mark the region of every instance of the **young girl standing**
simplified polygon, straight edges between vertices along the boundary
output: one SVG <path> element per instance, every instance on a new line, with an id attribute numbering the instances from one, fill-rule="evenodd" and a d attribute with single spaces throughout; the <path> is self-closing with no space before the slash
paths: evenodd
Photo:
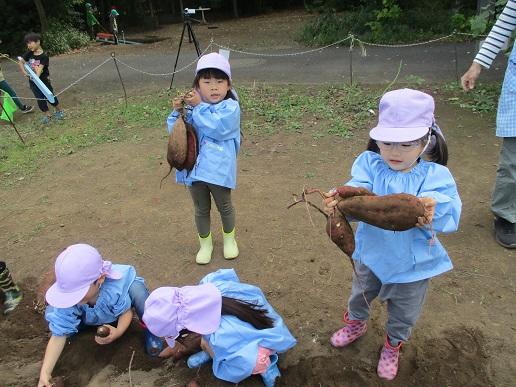
<path id="1" fill-rule="evenodd" d="M 52 334 L 47 345 L 41 368 L 38 387 L 51 386 L 51 375 L 67 341 L 67 337 L 75 334 L 86 325 L 105 325 L 110 330 L 107 337 L 95 336 L 95 341 L 101 345 L 109 344 L 123 335 L 131 323 L 133 317 L 132 306 L 141 321 L 145 302 L 149 294 L 143 279 L 137 276 L 134 267 L 129 265 L 113 264 L 109 261 L 105 261 L 95 248 L 86 244 L 76 244 L 68 247 L 57 257 L 55 265 L 56 282 L 46 292 L 47 305 L 45 316 Z M 144 333 L 146 350 L 149 355 L 157 356 L 162 349 L 161 340 L 145 329 Z"/>
<path id="2" fill-rule="evenodd" d="M 455 182 L 450 172 L 445 166 L 447 162 L 447 147 L 441 132 L 434 120 L 434 99 L 429 95 L 412 89 L 402 89 L 386 93 L 380 101 L 378 125 L 370 131 L 370 141 L 367 151 L 358 156 L 351 170 L 352 179 L 346 185 L 357 187 L 363 187 L 378 195 L 406 193 L 419 197 L 426 210 L 426 218 L 420 218 L 418 226 L 403 232 L 393 232 L 360 222 L 356 231 L 356 248 L 353 256 L 358 277 L 354 274 L 347 310 L 344 314 L 345 326 L 332 335 L 331 344 L 336 347 L 347 346 L 366 333 L 371 303 L 377 297 L 383 302 L 387 302 L 388 318 L 386 325 L 386 339 L 380 355 L 377 372 L 381 378 L 391 380 L 396 378 L 401 344 L 409 339 L 411 330 L 420 315 L 428 288 L 430 278 L 452 269 L 452 263 L 444 248 L 433 232 L 452 232 L 457 230 L 461 211 L 461 203 Z M 334 192 L 328 192 L 325 201 L 326 211 L 333 211 L 338 199 Z"/>
<path id="3" fill-rule="evenodd" d="M 191 106 L 187 111 L 185 118 L 195 129 L 198 139 L 199 151 L 196 163 L 191 171 L 176 171 L 176 181 L 189 187 L 195 209 L 195 219 L 200 245 L 196 258 L 197 264 L 208 264 L 211 260 L 213 248 L 210 224 L 211 196 L 213 198 L 222 219 L 224 239 L 224 256 L 227 260 L 236 258 L 239 252 L 235 237 L 235 212 L 231 199 L 231 190 L 236 187 L 236 171 L 237 157 L 240 146 L 240 107 L 231 90 L 231 72 L 229 62 L 219 53 L 210 53 L 200 58 L 197 64 L 196 75 L 193 83 L 194 89 L 183 98 L 175 98 L 173 102 L 174 109 L 167 119 L 168 130 L 171 134 L 175 122 L 179 116 L 184 103 Z"/>

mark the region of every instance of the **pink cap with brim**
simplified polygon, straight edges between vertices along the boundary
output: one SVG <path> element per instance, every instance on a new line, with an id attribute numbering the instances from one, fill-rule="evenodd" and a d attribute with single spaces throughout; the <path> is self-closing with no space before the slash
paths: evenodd
<path id="1" fill-rule="evenodd" d="M 203 335 L 213 333 L 218 329 L 221 320 L 222 298 L 221 294 L 217 287 L 210 283 L 194 286 L 186 286 L 181 288 L 173 287 L 162 287 L 155 290 L 150 294 L 145 303 L 144 313 L 142 318 L 146 326 L 154 335 L 165 338 L 169 346 L 173 346 L 175 341 L 181 330 L 186 329 Z"/>
<path id="2" fill-rule="evenodd" d="M 76 244 L 68 247 L 56 258 L 55 268 L 56 282 L 46 291 L 46 300 L 49 305 L 59 308 L 65 308 L 73 306 L 79 303 L 87 293 L 90 287 L 100 276 L 105 275 L 109 278 L 115 279 L 119 279 L 123 276 L 112 269 L 112 263 L 109 261 L 104 261 L 98 250 L 88 244 Z"/>
<path id="3" fill-rule="evenodd" d="M 225 73 L 231 81 L 231 71 L 229 61 L 222 55 L 218 53 L 210 53 L 203 56 L 198 60 L 196 68 L 196 74 L 201 70 L 211 68 L 217 69 Z"/>
<path id="4" fill-rule="evenodd" d="M 429 95 L 418 90 L 406 89 L 393 90 L 384 94 L 380 101 L 379 108 L 379 116 L 378 125 L 372 129 L 369 134 L 373 140 L 389 142 L 402 142 L 413 141 L 421 138 L 428 133 L 434 122 L 434 114 L 435 106 L 434 99 Z"/>

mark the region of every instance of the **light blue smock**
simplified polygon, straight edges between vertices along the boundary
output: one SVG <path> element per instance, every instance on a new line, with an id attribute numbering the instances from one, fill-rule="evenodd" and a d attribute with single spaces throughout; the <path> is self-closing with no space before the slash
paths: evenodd
<path id="1" fill-rule="evenodd" d="M 79 325 L 91 325 L 95 326 L 114 322 L 124 313 L 131 308 L 131 300 L 129 296 L 129 288 L 135 280 L 144 283 L 143 278 L 136 276 L 136 272 L 134 267 L 129 265 L 113 264 L 112 269 L 123 275 L 119 280 L 106 278 L 100 289 L 98 298 L 95 305 L 91 306 L 87 304 L 81 305 L 77 305 L 67 308 L 58 308 L 47 305 L 45 313 L 45 317 L 49 324 L 49 328 L 53 336 L 69 336 L 79 332 Z"/>
<path id="2" fill-rule="evenodd" d="M 415 227 L 405 231 L 389 231 L 359 221 L 355 236 L 356 248 L 352 258 L 368 266 L 383 284 L 407 283 L 433 277 L 452 269 L 452 263 L 445 249 L 430 228 Z M 439 164 L 421 160 L 407 173 L 392 170 L 379 154 L 367 150 L 355 160 L 351 172 L 352 178 L 345 184 L 356 187 L 364 187 L 378 195 L 405 193 L 421 197 L 431 197 L 437 201 L 432 226 L 433 232 L 451 233 L 458 229 L 462 205 L 455 182 L 448 168 Z"/>
<path id="3" fill-rule="evenodd" d="M 220 379 L 234 383 L 238 383 L 251 375 L 256 365 L 259 346 L 266 348 L 278 353 L 284 352 L 295 346 L 296 340 L 290 332 L 280 316 L 267 301 L 262 291 L 256 286 L 241 283 L 234 269 L 221 269 L 207 275 L 201 280 L 199 284 L 213 283 L 220 291 L 223 296 L 253 303 L 267 310 L 267 315 L 274 320 L 274 327 L 261 330 L 256 329 L 250 324 L 230 315 L 222 315 L 219 328 L 213 333 L 204 336 L 214 353 L 212 369 L 215 376 Z"/>
<path id="4" fill-rule="evenodd" d="M 236 185 L 237 157 L 240 147 L 240 107 L 238 102 L 233 99 L 227 99 L 215 104 L 202 102 L 186 113 L 185 120 L 195 128 L 199 144 L 199 151 L 196 163 L 191 171 L 176 171 L 176 182 L 190 186 L 194 181 L 200 181 L 234 189 Z M 179 116 L 178 112 L 173 110 L 167 119 L 167 127 L 170 134 L 173 129 L 173 125 Z"/>

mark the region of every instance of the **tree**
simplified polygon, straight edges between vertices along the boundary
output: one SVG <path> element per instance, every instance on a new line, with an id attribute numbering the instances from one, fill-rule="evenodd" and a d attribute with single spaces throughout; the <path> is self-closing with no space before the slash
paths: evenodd
<path id="1" fill-rule="evenodd" d="M 45 10 L 42 3 L 42 0 L 34 0 L 34 1 L 37 11 L 40 20 L 41 32 L 44 33 L 48 28 L 48 24 L 46 15 Z"/>

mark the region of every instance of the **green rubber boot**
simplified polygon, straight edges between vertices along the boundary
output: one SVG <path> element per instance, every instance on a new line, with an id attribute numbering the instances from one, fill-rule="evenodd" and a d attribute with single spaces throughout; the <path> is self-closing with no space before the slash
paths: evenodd
<path id="1" fill-rule="evenodd" d="M 225 259 L 234 259 L 239 256 L 239 251 L 237 243 L 235 237 L 235 229 L 234 229 L 229 233 L 225 233 L 223 230 L 223 236 L 224 242 L 223 246 L 224 256 Z"/>
<path id="2" fill-rule="evenodd" d="M 212 237 L 211 233 L 209 233 L 208 236 L 204 237 L 204 238 L 199 235 L 200 248 L 197 254 L 196 259 L 196 263 L 199 264 L 203 265 L 208 264 L 211 260 L 213 248 Z"/>

